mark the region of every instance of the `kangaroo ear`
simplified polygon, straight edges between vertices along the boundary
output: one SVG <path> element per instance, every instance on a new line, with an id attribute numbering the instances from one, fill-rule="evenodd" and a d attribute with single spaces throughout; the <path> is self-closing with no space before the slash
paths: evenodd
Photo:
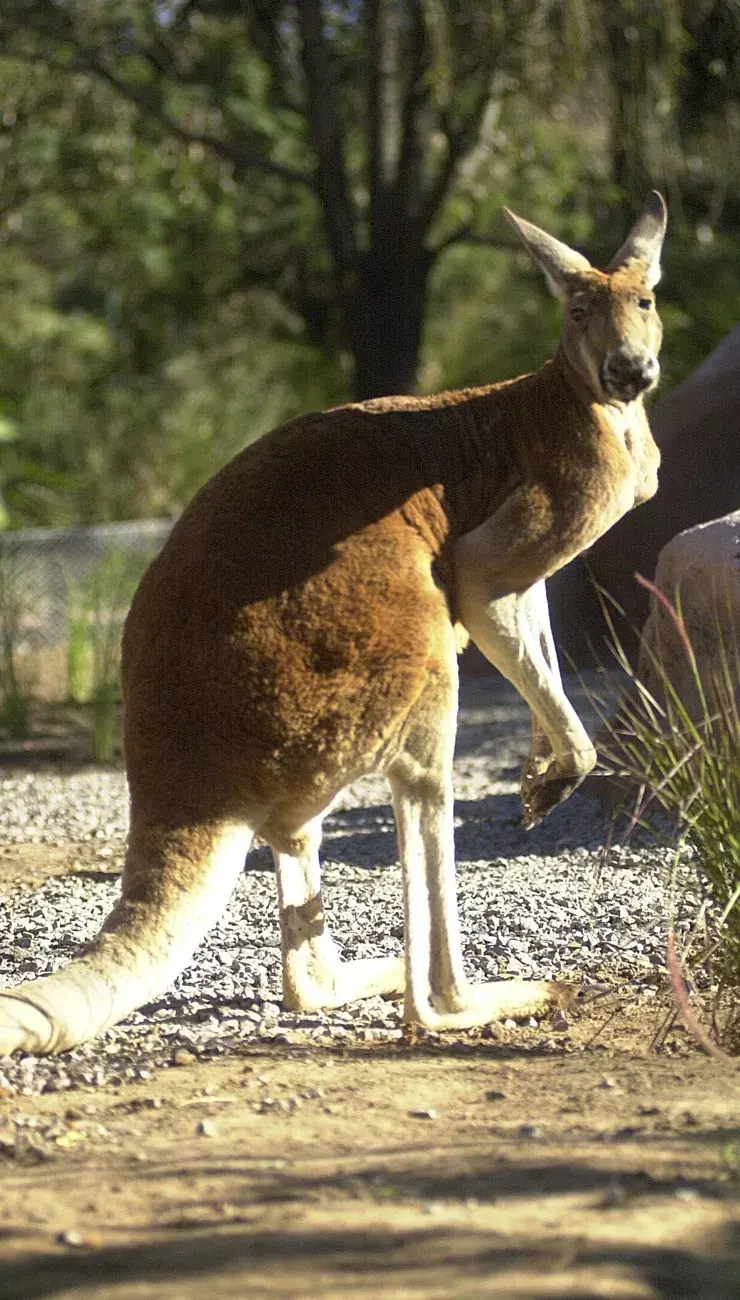
<path id="1" fill-rule="evenodd" d="M 645 280 L 648 287 L 652 288 L 659 281 L 661 273 L 660 258 L 667 225 L 667 209 L 664 199 L 656 190 L 650 192 L 644 211 L 637 220 L 624 243 L 606 269 L 609 273 L 629 264 L 637 263 L 645 267 Z"/>
<path id="2" fill-rule="evenodd" d="M 520 218 L 504 206 L 503 212 L 517 232 L 531 255 L 544 272 L 551 290 L 557 297 L 562 297 L 571 278 L 591 270 L 591 265 L 585 257 L 548 234 L 535 225 Z"/>

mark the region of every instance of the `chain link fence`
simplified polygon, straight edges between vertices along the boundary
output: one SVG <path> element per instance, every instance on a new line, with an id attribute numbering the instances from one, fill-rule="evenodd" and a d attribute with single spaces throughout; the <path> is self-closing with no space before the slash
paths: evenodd
<path id="1" fill-rule="evenodd" d="M 130 599 L 144 569 L 165 542 L 174 520 L 154 520 L 59 529 L 34 529 L 13 531 L 0 534 L 0 685 L 7 696 L 7 678 L 12 659 L 34 696 L 45 699 L 73 698 L 81 685 L 74 681 L 75 672 L 91 672 L 82 662 L 100 652 L 102 633 L 115 652 Z"/>

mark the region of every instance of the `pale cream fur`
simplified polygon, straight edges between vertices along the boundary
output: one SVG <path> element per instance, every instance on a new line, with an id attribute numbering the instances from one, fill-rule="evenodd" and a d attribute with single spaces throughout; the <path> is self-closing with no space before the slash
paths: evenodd
<path id="1" fill-rule="evenodd" d="M 661 327 L 651 298 L 665 227 L 664 202 L 655 193 L 607 273 L 593 270 L 583 256 L 510 214 L 512 222 L 566 304 L 562 340 L 553 360 L 536 373 L 504 384 L 423 398 L 387 398 L 304 417 L 266 436 L 223 469 L 196 497 L 146 575 L 133 602 L 124 637 L 125 750 L 131 797 L 131 835 L 120 901 L 89 949 L 57 974 L 0 995 L 0 1051 L 59 1051 L 93 1035 L 165 990 L 223 909 L 255 832 L 271 844 L 276 862 L 286 1006 L 296 1009 L 332 1006 L 373 993 L 405 993 L 404 1019 L 437 1029 L 472 1027 L 500 1017 L 543 1013 L 567 996 L 562 986 L 532 981 L 470 986 L 465 979 L 457 912 L 451 774 L 457 710 L 457 650 L 468 635 L 517 688 L 533 714 L 532 750 L 521 777 L 524 822 L 531 826 L 573 790 L 594 764 L 594 749 L 563 691 L 549 622 L 545 579 L 656 490 L 658 459 L 641 397 L 657 380 Z M 386 773 L 391 786 L 404 882 L 405 958 L 342 963 L 326 926 L 318 856 L 322 819 L 345 784 L 370 771 Z"/>

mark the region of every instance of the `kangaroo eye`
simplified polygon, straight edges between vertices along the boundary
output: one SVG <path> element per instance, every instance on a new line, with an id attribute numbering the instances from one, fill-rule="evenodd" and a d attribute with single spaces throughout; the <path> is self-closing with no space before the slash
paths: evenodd
<path id="1" fill-rule="evenodd" d="M 653 299 L 646 297 L 642 297 L 638 299 L 638 305 L 641 310 L 646 311 L 650 310 L 653 306 Z"/>

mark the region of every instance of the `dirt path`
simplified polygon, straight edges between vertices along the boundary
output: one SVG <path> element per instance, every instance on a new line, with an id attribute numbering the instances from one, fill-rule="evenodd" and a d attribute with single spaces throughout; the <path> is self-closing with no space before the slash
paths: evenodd
<path id="1" fill-rule="evenodd" d="M 706 1060 L 680 1043 L 658 1056 L 644 1050 L 654 1023 L 640 1023 L 623 1012 L 610 1036 L 617 1049 L 587 1043 L 600 1026 L 588 1015 L 547 1048 L 541 1031 L 510 1030 L 508 1042 L 487 1038 L 328 1049 L 298 1042 L 261 1045 L 221 1063 L 188 1060 L 128 1086 L 35 1097 L 9 1096 L 0 1101 L 0 1293 L 5 1300 L 53 1296 L 110 1298 L 290 1297 L 405 1298 L 500 1296 L 516 1300 L 736 1299 L 740 1294 L 740 1083 L 736 1067 Z"/>
<path id="2" fill-rule="evenodd" d="M 168 1067 L 132 1083 L 34 1096 L 0 1093 L 0 1297 L 4 1300 L 44 1297 L 181 1300 L 228 1296 L 406 1300 L 494 1296 L 517 1300 L 731 1300 L 740 1298 L 740 1073 L 737 1062 L 715 1062 L 698 1054 L 680 1031 L 670 1036 L 660 1054 L 648 1049 L 668 1005 L 658 998 L 622 1007 L 613 997 L 592 1005 L 573 1024 L 497 1030 L 471 1037 L 322 1046 L 296 1030 L 214 1063 L 179 1050 Z M 99 845 L 4 846 L 1 865 L 6 889 L 34 889 L 54 873 L 116 870 Z"/>

